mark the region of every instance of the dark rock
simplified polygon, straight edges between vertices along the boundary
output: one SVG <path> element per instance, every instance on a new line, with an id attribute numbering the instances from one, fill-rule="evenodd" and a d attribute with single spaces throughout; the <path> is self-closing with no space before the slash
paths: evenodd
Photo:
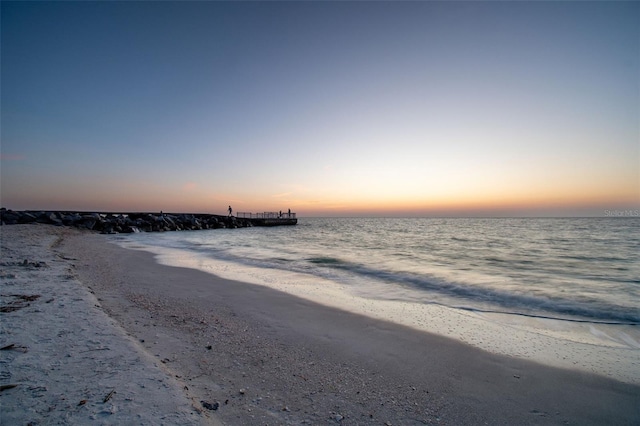
<path id="1" fill-rule="evenodd" d="M 6 208 L 2 208 L 1 210 L 0 208 L 0 222 L 3 224 L 17 224 L 19 220 L 20 215 L 18 213 L 11 210 L 7 210 Z"/>
<path id="2" fill-rule="evenodd" d="M 76 213 L 72 214 L 65 214 L 61 215 L 61 219 L 65 226 L 77 226 L 77 223 L 83 219 L 84 218 L 80 215 Z"/>
<path id="3" fill-rule="evenodd" d="M 60 226 L 64 225 L 64 224 L 57 212 L 46 212 L 43 217 L 46 222 L 44 223 L 54 224 L 52 225 Z"/>
<path id="4" fill-rule="evenodd" d="M 34 215 L 30 213 L 25 212 L 21 215 L 20 216 L 18 222 L 22 224 L 32 223 L 36 221 L 37 219 L 38 218 Z"/>
<path id="5" fill-rule="evenodd" d="M 219 404 L 218 402 L 210 403 L 205 401 L 201 401 L 202 406 L 207 409 L 210 410 L 214 411 L 218 409 L 219 408 Z"/>

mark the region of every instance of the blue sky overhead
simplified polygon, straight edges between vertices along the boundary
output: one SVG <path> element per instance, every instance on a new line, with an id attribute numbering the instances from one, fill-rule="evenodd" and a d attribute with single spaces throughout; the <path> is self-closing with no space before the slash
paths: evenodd
<path id="1" fill-rule="evenodd" d="M 294 210 L 302 215 L 601 214 L 605 209 L 640 208 L 640 2 L 5 2 L 1 3 L 1 197 L 4 208 L 23 209 L 182 211 L 223 213 L 231 203 L 236 211 Z"/>

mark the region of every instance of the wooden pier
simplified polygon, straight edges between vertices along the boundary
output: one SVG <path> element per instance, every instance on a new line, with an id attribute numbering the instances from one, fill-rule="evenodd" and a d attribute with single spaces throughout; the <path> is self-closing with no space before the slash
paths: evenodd
<path id="1" fill-rule="evenodd" d="M 297 220 L 296 213 L 289 212 L 267 212 L 259 213 L 237 212 L 237 218 L 247 220 L 251 223 L 252 226 L 280 226 L 297 225 Z"/>

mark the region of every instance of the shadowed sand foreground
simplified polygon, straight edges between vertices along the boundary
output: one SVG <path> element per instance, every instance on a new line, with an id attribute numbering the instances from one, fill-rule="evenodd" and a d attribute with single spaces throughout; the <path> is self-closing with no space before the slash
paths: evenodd
<path id="1" fill-rule="evenodd" d="M 581 372 L 553 368 L 518 359 L 491 354 L 447 338 L 330 308 L 259 286 L 221 279 L 201 271 L 158 265 L 149 253 L 124 249 L 106 242 L 103 236 L 47 226 L 2 226 L 3 263 L 6 253 L 15 253 L 35 240 L 56 242 L 52 247 L 43 243 L 36 251 L 43 258 L 54 255 L 70 272 L 78 289 L 88 288 L 95 294 L 97 307 L 71 298 L 65 306 L 50 312 L 42 308 L 21 319 L 28 322 L 37 317 L 50 321 L 58 313 L 81 323 L 105 311 L 116 323 L 111 327 L 129 333 L 117 341 L 103 333 L 92 337 L 90 328 L 77 338 L 91 340 L 97 347 L 130 345 L 139 374 L 127 373 L 127 366 L 113 363 L 103 367 L 110 376 L 126 376 L 125 382 L 111 385 L 130 388 L 127 401 L 124 388 L 109 400 L 111 411 L 101 414 L 103 421 L 118 423 L 117 416 L 131 409 L 141 424 L 161 414 L 148 412 L 156 405 L 137 402 L 149 389 L 132 386 L 158 373 L 166 396 L 167 404 L 172 404 L 165 424 L 221 423 L 226 424 L 407 424 L 638 424 L 640 420 L 640 387 Z M 30 411 L 21 412 L 23 404 L 38 403 L 38 396 L 18 394 L 20 387 L 3 391 L 0 398 L 2 411 L 11 410 L 12 418 L 28 423 Z M 83 370 L 64 372 L 40 367 L 42 380 L 73 380 L 77 388 L 88 388 L 94 379 Z M 2 272 L 2 295 L 18 293 L 18 285 L 30 286 L 29 292 L 37 291 L 38 282 L 21 282 Z M 12 372 L 21 353 L 10 359 L 0 354 L 4 371 Z M 12 326 L 3 328 L 2 345 L 19 336 Z M 41 365 L 45 359 L 35 357 L 30 362 Z M 43 343 L 35 339 L 29 344 L 35 347 Z M 3 324 L 13 313 L 3 313 Z M 93 351 L 96 360 L 105 351 Z M 49 356 L 64 358 L 64 351 Z M 36 302 L 22 312 L 40 305 Z M 98 312 L 87 316 L 89 308 Z M 12 380 L 2 377 L 2 385 Z M 47 385 L 47 393 L 57 385 Z M 101 399 L 93 405 L 100 408 Z"/>

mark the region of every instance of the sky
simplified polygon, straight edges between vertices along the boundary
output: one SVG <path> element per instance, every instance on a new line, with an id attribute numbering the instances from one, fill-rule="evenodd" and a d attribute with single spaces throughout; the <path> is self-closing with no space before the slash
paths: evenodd
<path id="1" fill-rule="evenodd" d="M 237 212 L 292 211 L 304 216 L 604 216 L 609 211 L 640 210 L 640 3 L 634 2 L 156 2 L 1 2 L 1 90 L 0 195 L 2 207 L 17 210 L 159 211 L 225 214 L 228 204 Z"/>

